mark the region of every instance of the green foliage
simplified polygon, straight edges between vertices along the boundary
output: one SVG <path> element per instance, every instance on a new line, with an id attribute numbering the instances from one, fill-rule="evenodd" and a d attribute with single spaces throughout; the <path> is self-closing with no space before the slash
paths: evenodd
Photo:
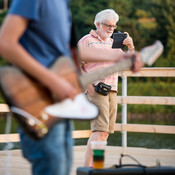
<path id="1" fill-rule="evenodd" d="M 146 11 L 142 9 L 137 9 L 135 14 L 137 18 L 146 18 L 151 16 L 151 14 Z"/>
<path id="2" fill-rule="evenodd" d="M 2 95 L 0 91 L 0 103 L 5 103 L 5 100 Z"/>
<path id="3" fill-rule="evenodd" d="M 0 0 L 0 9 L 3 9 L 3 0 Z"/>
<path id="4" fill-rule="evenodd" d="M 7 63 L 8 62 L 4 59 L 0 57 L 0 67 L 2 65 L 6 65 Z"/>
<path id="5" fill-rule="evenodd" d="M 129 78 L 128 77 L 127 90 L 127 95 L 132 96 L 169 96 L 174 97 L 175 95 L 175 90 L 174 92 L 175 86 L 175 82 L 173 77 L 172 80 L 168 80 L 173 82 L 170 83 L 166 82 L 164 82 L 159 80 L 155 80 L 155 78 L 151 79 L 151 78 L 147 81 L 145 82 L 141 80 L 141 78 L 140 77 L 139 81 L 129 80 Z M 122 87 L 122 85 L 120 81 L 119 82 L 119 95 L 121 95 Z M 134 79 L 136 79 L 135 77 Z"/>
<path id="6" fill-rule="evenodd" d="M 175 60 L 174 62 L 175 58 L 175 55 L 171 55 L 171 57 L 161 57 L 155 62 L 154 67 L 175 67 Z"/>
<path id="7" fill-rule="evenodd" d="M 84 0 L 78 1 L 80 0 L 73 0 L 75 1 L 71 1 L 70 8 L 71 6 L 73 22 L 75 23 L 76 28 L 78 32 L 78 39 L 79 39 L 83 36 L 87 34 L 88 34 L 91 29 L 95 29 L 95 27 L 93 23 L 95 16 L 97 12 L 103 10 L 106 5 L 107 7 L 107 3 L 108 4 L 106 0 L 99 0 L 95 1 L 87 0 L 86 1 Z"/>
<path id="8" fill-rule="evenodd" d="M 6 16 L 7 12 L 3 11 L 4 12 L 0 13 L 0 25 L 1 25 L 3 21 L 5 16 Z"/>
<path id="9" fill-rule="evenodd" d="M 7 113 L 3 113 L 3 115 L 1 112 L 0 117 L 0 134 L 4 134 L 5 133 L 5 129 L 7 120 Z M 16 133 L 17 131 L 18 124 L 16 120 L 12 117 L 11 134 L 12 133 Z"/>
<path id="10" fill-rule="evenodd" d="M 152 15 L 149 11 L 150 7 L 151 9 L 152 3 L 151 5 L 152 1 L 153 0 L 141 0 L 143 1 L 137 0 L 130 0 L 132 3 L 133 12 L 133 16 L 136 17 L 136 13 L 138 9 L 143 10 L 149 14 L 150 15 L 146 15 L 151 17 Z"/>
<path id="11" fill-rule="evenodd" d="M 0 26 L 1 26 L 4 19 L 7 13 L 6 11 L 2 11 L 4 12 L 0 13 Z M 7 61 L 5 60 L 0 56 L 0 66 L 3 65 L 7 64 Z M 1 102 L 1 97 L 0 100 Z"/>
<path id="12" fill-rule="evenodd" d="M 108 1 L 109 7 L 109 8 L 113 9 L 119 14 L 120 18 L 119 22 L 120 21 L 124 20 L 123 19 L 123 18 L 128 17 L 132 15 L 132 5 L 131 1 L 125 0 L 120 1 L 122 0 L 110 0 Z"/>
<path id="13" fill-rule="evenodd" d="M 153 0 L 152 9 L 152 13 L 155 17 L 156 18 L 157 26 L 155 34 L 155 36 L 163 42 L 165 47 L 165 55 L 170 59 L 175 59 L 175 34 L 174 36 L 175 30 L 175 15 L 174 11 L 175 7 L 175 1 L 169 0 L 162 0 L 156 1 L 158 0 Z"/>

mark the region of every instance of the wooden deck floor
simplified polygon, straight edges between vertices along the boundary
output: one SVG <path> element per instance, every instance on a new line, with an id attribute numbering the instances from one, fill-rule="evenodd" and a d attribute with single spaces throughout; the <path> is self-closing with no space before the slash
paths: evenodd
<path id="1" fill-rule="evenodd" d="M 132 156 L 136 159 L 142 164 L 148 166 L 155 166 L 156 164 L 157 159 L 159 160 L 162 166 L 174 166 L 175 168 L 175 150 L 161 149 L 157 149 L 135 148 L 126 148 L 110 146 L 107 146 L 105 154 L 105 167 L 109 167 L 115 164 L 119 164 L 119 158 L 121 153 L 126 154 Z M 13 150 L 8 152 L 2 151 L 0 151 L 0 175 L 6 175 L 8 171 L 10 173 L 7 175 L 31 175 L 31 172 L 30 165 L 27 160 L 24 159 L 21 154 L 21 150 Z M 77 167 L 81 167 L 83 165 L 83 161 L 85 149 L 87 147 L 83 146 L 75 146 L 74 149 L 74 160 L 71 175 L 76 175 L 76 171 Z M 127 158 L 123 158 L 123 163 L 136 163 L 130 159 L 126 157 Z M 8 160 L 7 156 L 7 153 L 11 156 Z"/>

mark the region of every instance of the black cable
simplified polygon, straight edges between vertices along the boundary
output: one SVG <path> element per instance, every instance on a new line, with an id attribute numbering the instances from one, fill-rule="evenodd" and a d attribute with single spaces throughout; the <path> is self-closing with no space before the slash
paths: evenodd
<path id="1" fill-rule="evenodd" d="M 116 165 L 117 169 L 118 168 L 125 166 L 138 166 L 143 168 L 147 168 L 147 167 L 143 165 L 137 160 L 133 157 L 129 155 L 124 154 L 126 155 L 122 154 L 121 154 L 121 156 L 119 160 L 119 165 Z M 135 161 L 136 162 L 138 163 L 136 164 L 122 164 L 122 158 L 124 157 L 128 157 Z"/>

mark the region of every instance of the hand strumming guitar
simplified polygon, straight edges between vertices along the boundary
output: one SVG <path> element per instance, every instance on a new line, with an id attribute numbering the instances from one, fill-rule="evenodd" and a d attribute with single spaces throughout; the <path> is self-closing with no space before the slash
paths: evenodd
<path id="1" fill-rule="evenodd" d="M 50 79 L 48 80 L 48 84 L 46 84 L 46 85 L 54 95 L 58 101 L 61 101 L 67 98 L 69 98 L 73 100 L 76 95 L 78 94 L 75 88 L 67 81 L 63 78 L 59 76 L 54 73 L 51 73 Z"/>
<path id="2" fill-rule="evenodd" d="M 133 66 L 131 67 L 131 71 L 136 72 L 138 72 L 140 69 L 141 68 L 143 67 L 143 62 L 142 62 L 140 53 L 135 51 L 136 52 L 129 52 L 125 53 L 125 59 L 132 59 L 133 63 Z"/>

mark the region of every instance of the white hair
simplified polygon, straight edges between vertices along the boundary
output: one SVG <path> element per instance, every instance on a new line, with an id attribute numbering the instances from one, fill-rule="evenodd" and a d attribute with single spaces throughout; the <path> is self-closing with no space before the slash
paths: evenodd
<path id="1" fill-rule="evenodd" d="M 112 19 L 116 20 L 117 23 L 119 19 L 119 15 L 112 9 L 105 9 L 107 10 L 100 11 L 100 12 L 96 14 L 94 22 L 94 23 L 97 28 L 97 23 L 100 23 L 106 20 L 111 20 Z"/>

